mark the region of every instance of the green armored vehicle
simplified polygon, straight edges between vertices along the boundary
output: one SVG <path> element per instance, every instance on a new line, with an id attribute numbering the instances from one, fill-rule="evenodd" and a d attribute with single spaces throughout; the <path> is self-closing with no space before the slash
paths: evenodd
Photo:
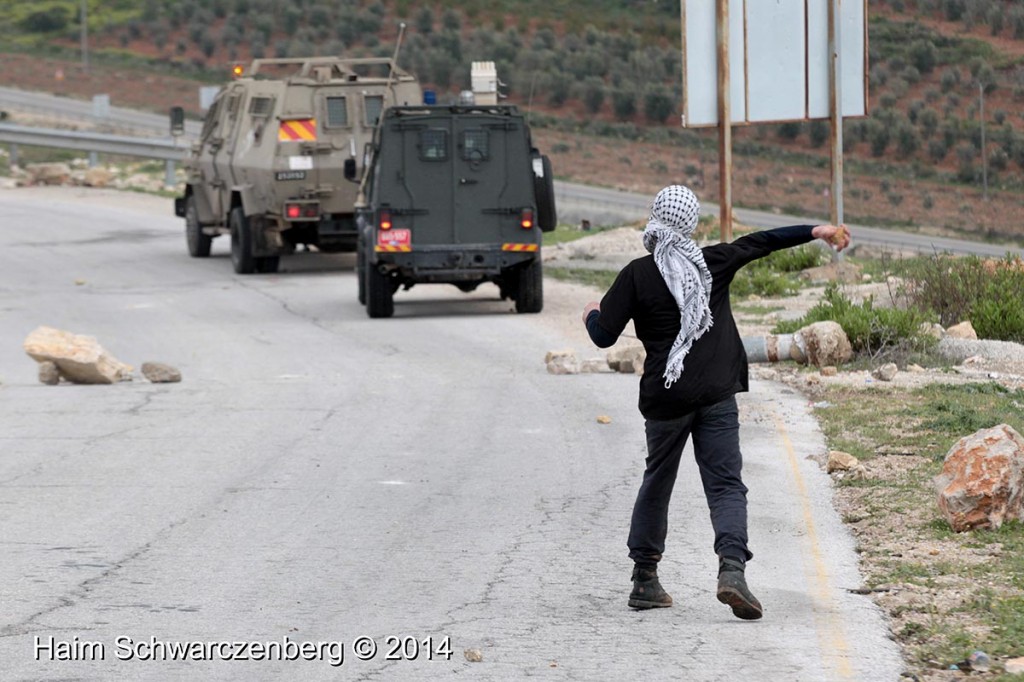
<path id="1" fill-rule="evenodd" d="M 537 313 L 543 308 L 541 232 L 555 229 L 556 217 L 550 161 L 533 147 L 526 119 L 514 106 L 482 105 L 392 107 L 386 111 L 371 151 L 372 157 L 364 183 L 364 199 L 358 211 L 359 241 L 357 252 L 358 296 L 371 318 L 390 317 L 394 311 L 394 294 L 402 287 L 407 289 L 418 283 L 449 283 L 467 292 L 486 282 L 497 284 L 501 297 L 514 300 L 517 313 Z"/>
<path id="2" fill-rule="evenodd" d="M 230 233 L 232 265 L 237 273 L 275 272 L 281 255 L 293 252 L 298 245 L 313 246 L 321 251 L 353 251 L 356 246 L 355 202 L 365 166 L 364 150 L 371 141 L 381 115 L 389 106 L 422 102 L 422 91 L 416 79 L 387 58 L 353 59 L 320 57 L 301 59 L 257 59 L 243 76 L 223 87 L 206 115 L 202 133 L 186 166 L 188 174 L 185 195 L 175 201 L 176 215 L 185 218 L 188 252 L 193 257 L 208 257 L 214 237 Z"/>

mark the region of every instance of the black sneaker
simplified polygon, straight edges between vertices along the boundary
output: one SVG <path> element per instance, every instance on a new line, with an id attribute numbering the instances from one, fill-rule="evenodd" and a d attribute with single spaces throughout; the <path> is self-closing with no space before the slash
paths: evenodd
<path id="1" fill-rule="evenodd" d="M 759 602 L 748 589 L 745 579 L 743 562 L 725 557 L 720 560 L 717 593 L 717 599 L 722 603 L 729 605 L 736 617 L 746 620 L 756 620 L 763 617 L 763 608 Z"/>
<path id="2" fill-rule="evenodd" d="M 656 569 L 647 569 L 635 567 L 632 575 L 633 587 L 627 606 L 637 609 L 645 609 L 671 607 L 673 603 L 672 598 L 662 587 L 658 579 Z"/>

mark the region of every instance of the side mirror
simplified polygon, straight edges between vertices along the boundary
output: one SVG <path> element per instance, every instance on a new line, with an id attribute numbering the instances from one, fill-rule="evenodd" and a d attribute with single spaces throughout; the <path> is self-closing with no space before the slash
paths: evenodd
<path id="1" fill-rule="evenodd" d="M 170 132 L 171 136 L 176 137 L 183 135 L 185 131 L 185 120 L 184 109 L 178 105 L 170 108 Z"/>
<path id="2" fill-rule="evenodd" d="M 357 178 L 357 171 L 356 160 L 353 158 L 347 158 L 344 162 L 344 177 L 350 181 L 355 181 Z"/>

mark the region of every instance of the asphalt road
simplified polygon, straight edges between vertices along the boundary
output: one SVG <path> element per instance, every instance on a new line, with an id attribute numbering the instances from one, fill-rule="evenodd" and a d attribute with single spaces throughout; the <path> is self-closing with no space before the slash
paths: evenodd
<path id="1" fill-rule="evenodd" d="M 356 302 L 351 256 L 288 256 L 279 275 L 234 276 L 221 242 L 210 259 L 188 259 L 181 226 L 165 200 L 137 196 L 128 203 L 107 192 L 13 190 L 0 193 L 0 655 L 3 680 L 341 679 L 604 680 L 897 680 L 901 661 L 870 598 L 847 592 L 860 584 L 852 542 L 830 504 L 829 480 L 808 457 L 825 448 L 803 398 L 780 386 L 757 383 L 741 403 L 753 551 L 748 578 L 767 609 L 763 622 L 739 622 L 714 597 L 715 564 L 707 515 L 692 461 L 686 459 L 677 486 L 662 577 L 677 605 L 653 613 L 626 609 L 630 570 L 624 538 L 645 452 L 634 377 L 617 375 L 550 376 L 541 362 L 546 351 L 571 343 L 552 313 L 517 317 L 489 286 L 467 297 L 451 287 L 420 287 L 397 296 L 395 319 L 369 320 Z M 156 385 L 141 380 L 110 386 L 43 386 L 20 344 L 41 323 L 95 336 L 118 358 L 136 366 L 151 359 L 180 367 L 183 383 Z M 234 642 L 277 643 L 285 657 L 306 642 L 324 642 L 317 660 L 218 660 L 260 651 Z M 204 661 L 151 660 L 156 647 L 207 641 Z M 482 662 L 467 661 L 466 649 L 480 650 Z M 551 311 L 560 286 L 549 282 Z"/>

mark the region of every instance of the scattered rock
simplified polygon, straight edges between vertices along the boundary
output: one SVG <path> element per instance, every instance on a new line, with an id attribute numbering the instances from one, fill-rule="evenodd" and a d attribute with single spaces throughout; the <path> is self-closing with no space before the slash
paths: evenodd
<path id="1" fill-rule="evenodd" d="M 849 471 L 860 465 L 859 460 L 854 456 L 845 452 L 832 450 L 828 454 L 828 458 L 826 464 L 826 472 L 831 473 L 838 471 Z"/>
<path id="2" fill-rule="evenodd" d="M 607 361 L 602 358 L 592 358 L 581 361 L 579 368 L 579 373 L 609 373 L 612 371 L 608 365 Z"/>
<path id="3" fill-rule="evenodd" d="M 961 532 L 977 528 L 999 528 L 1004 521 L 1024 518 L 1024 437 L 1008 424 L 1003 424 L 989 429 L 984 429 L 960 439 L 946 454 L 942 473 L 933 480 L 939 492 L 938 504 L 954 531 Z"/>
<path id="4" fill-rule="evenodd" d="M 622 373 L 642 373 L 645 360 L 646 360 L 646 353 L 642 345 L 632 345 L 614 349 L 608 352 L 606 357 L 608 365 L 612 370 Z"/>
<path id="5" fill-rule="evenodd" d="M 922 366 L 912 363 L 906 367 L 906 371 L 913 373 L 922 373 L 926 371 Z"/>
<path id="6" fill-rule="evenodd" d="M 838 368 L 834 366 L 829 365 L 821 368 L 820 370 L 820 374 L 827 377 L 836 376 L 838 373 Z"/>
<path id="7" fill-rule="evenodd" d="M 131 379 L 132 367 L 120 362 L 104 350 L 94 337 L 79 335 L 49 327 L 41 326 L 29 334 L 23 345 L 25 352 L 38 362 L 49 361 L 55 363 L 64 378 L 74 383 L 95 384 L 108 384 Z"/>
<path id="8" fill-rule="evenodd" d="M 577 374 L 579 371 L 578 362 L 574 351 L 570 350 L 562 350 L 560 351 L 550 351 L 546 354 L 545 359 L 548 373 L 558 375 Z"/>
<path id="9" fill-rule="evenodd" d="M 601 415 L 596 418 L 597 422 L 601 424 L 610 424 L 612 421 L 610 417 L 605 415 Z"/>
<path id="10" fill-rule="evenodd" d="M 808 362 L 818 367 L 827 366 L 838 366 L 848 361 L 852 356 L 852 347 L 846 334 L 838 323 L 833 321 L 820 321 L 804 327 L 793 334 L 794 345 L 798 347 L 806 357 Z"/>
<path id="11" fill-rule="evenodd" d="M 19 185 L 17 179 L 10 177 L 0 177 L 0 189 L 16 189 Z"/>
<path id="12" fill-rule="evenodd" d="M 848 476 L 851 480 L 865 480 L 869 478 L 868 469 L 862 464 L 858 464 L 850 469 Z"/>
<path id="13" fill-rule="evenodd" d="M 872 371 L 872 376 L 877 379 L 884 382 L 891 382 L 895 377 L 898 372 L 898 366 L 894 363 L 886 363 Z"/>
<path id="14" fill-rule="evenodd" d="M 71 169 L 66 163 L 41 163 L 37 164 L 29 164 L 25 167 L 33 184 L 50 185 L 63 185 L 70 181 L 71 173 Z"/>
<path id="15" fill-rule="evenodd" d="M 481 650 L 477 649 L 464 649 L 464 655 L 467 661 L 477 663 L 483 661 L 483 656 Z"/>
<path id="16" fill-rule="evenodd" d="M 933 337 L 940 341 L 946 334 L 946 330 L 941 324 L 933 323 L 926 323 L 921 324 L 919 328 L 921 334 Z"/>
<path id="17" fill-rule="evenodd" d="M 805 269 L 798 276 L 813 283 L 821 283 L 837 281 L 847 283 L 858 283 L 862 281 L 861 267 L 847 261 L 839 261 L 822 266 Z"/>
<path id="18" fill-rule="evenodd" d="M 1009 674 L 1019 674 L 1024 673 L 1024 657 L 1018 657 L 1006 660 L 1004 664 L 1005 672 Z"/>
<path id="19" fill-rule="evenodd" d="M 152 383 L 176 383 L 181 381 L 182 376 L 179 370 L 173 367 L 163 363 L 153 362 L 144 362 L 141 367 L 141 371 L 144 377 Z"/>
<path id="20" fill-rule="evenodd" d="M 965 321 L 950 327 L 945 330 L 945 335 L 953 338 L 978 340 L 977 334 L 970 321 Z"/>
<path id="21" fill-rule="evenodd" d="M 95 187 L 100 188 L 108 186 L 114 179 L 115 175 L 105 168 L 94 167 L 96 168 L 90 168 L 84 172 L 82 184 L 89 187 Z"/>
<path id="22" fill-rule="evenodd" d="M 987 359 L 980 355 L 975 355 L 965 359 L 962 364 L 969 367 L 978 366 L 983 366 L 987 363 Z"/>
<path id="23" fill-rule="evenodd" d="M 60 378 L 60 373 L 56 364 L 51 361 L 44 361 L 39 363 L 38 368 L 38 378 L 41 383 L 48 385 L 55 385 L 59 384 Z"/>
<path id="24" fill-rule="evenodd" d="M 810 374 L 805 377 L 805 383 L 808 385 L 816 385 L 821 383 L 821 379 L 819 375 Z"/>

